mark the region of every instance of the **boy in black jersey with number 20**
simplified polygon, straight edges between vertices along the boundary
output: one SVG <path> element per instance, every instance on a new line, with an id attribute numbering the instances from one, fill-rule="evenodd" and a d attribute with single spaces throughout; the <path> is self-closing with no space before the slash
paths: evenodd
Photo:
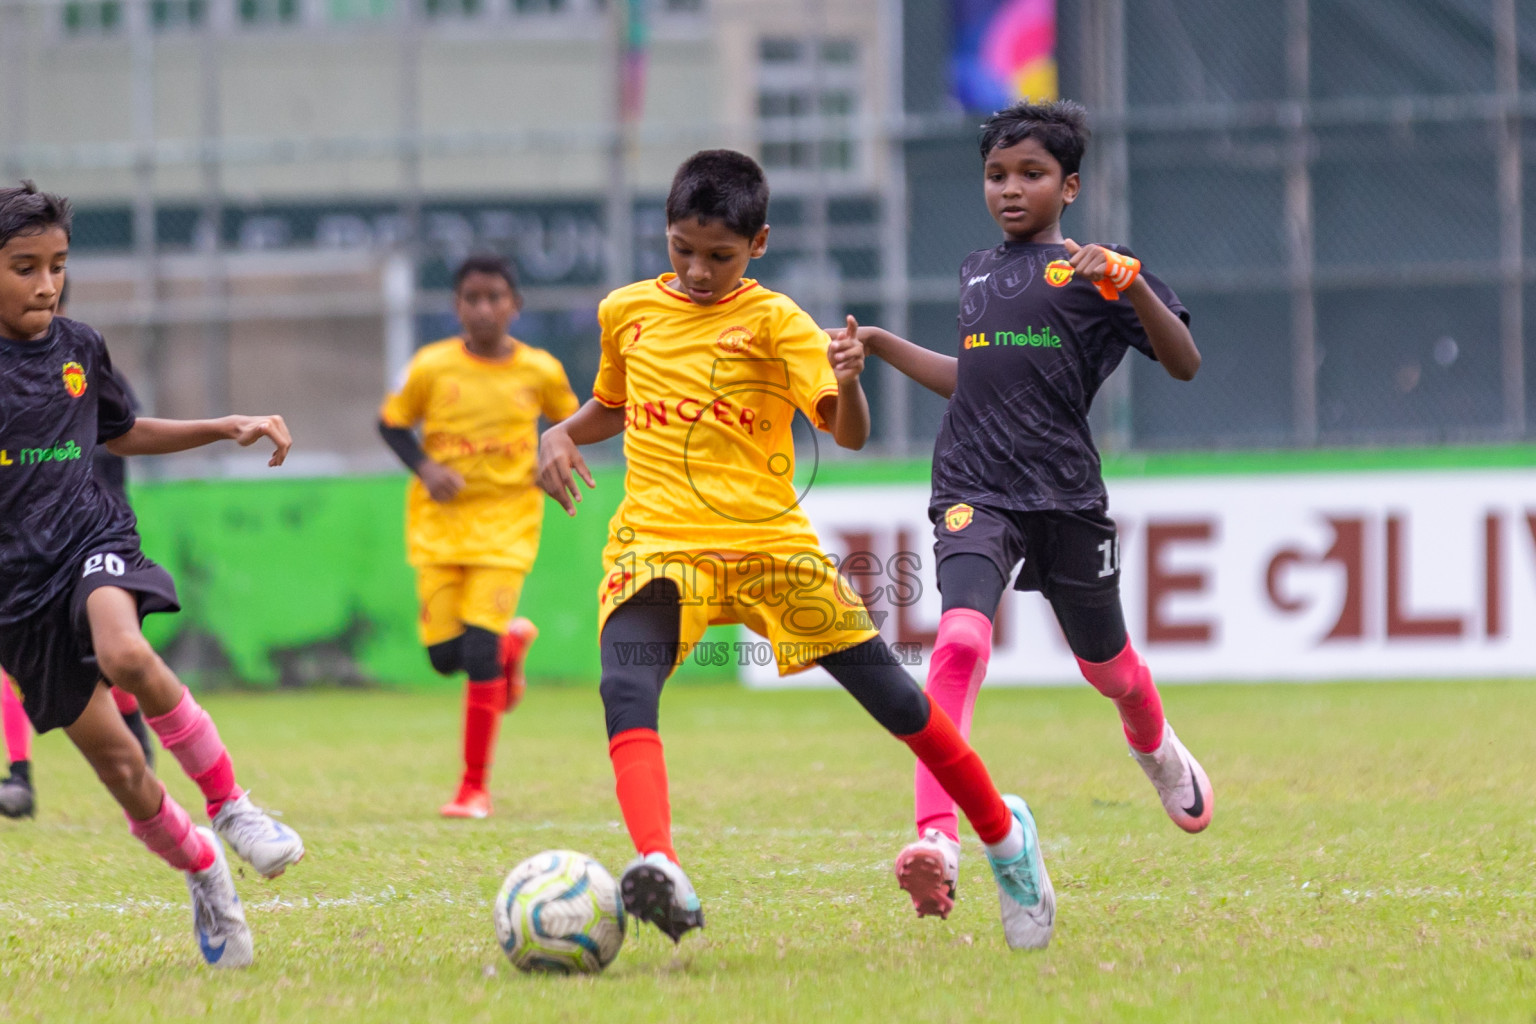
<path id="1" fill-rule="evenodd" d="M 1117 705 L 1132 755 L 1150 779 L 1172 821 L 1188 832 L 1201 832 L 1211 820 L 1214 796 L 1206 774 L 1168 726 L 1149 669 L 1128 639 L 1119 598 L 1119 549 L 1087 417 L 1095 393 L 1131 346 L 1158 362 L 1173 378 L 1190 380 L 1201 362 L 1177 296 L 1124 249 L 1064 240 L 1059 218 L 1080 190 L 1078 170 L 1088 135 L 1084 108 L 1068 100 L 1045 104 L 1020 103 L 996 113 L 983 124 L 980 138 L 986 205 L 1006 236 L 1000 245 L 970 254 L 960 269 L 959 355 L 942 355 L 873 327 L 858 330 L 866 348 L 949 401 L 934 451 L 929 515 L 935 526 L 937 574 L 943 608 L 926 691 L 967 732 L 990 654 L 993 617 L 1012 569 L 1023 560 L 1014 589 L 1040 591 L 1050 603 L 1086 680 Z M 954 805 L 919 763 L 916 781 L 916 825 L 920 838 L 900 852 L 895 872 L 920 916 L 947 916 L 953 904 L 959 850 Z"/>
<path id="2" fill-rule="evenodd" d="M 55 315 L 68 254 L 71 213 L 68 201 L 24 184 L 0 190 L 0 581 L 0 666 L 19 682 L 28 718 L 39 732 L 62 727 L 124 810 L 132 833 L 171 866 L 184 872 L 193 905 L 194 930 L 204 960 L 215 967 L 243 967 L 253 962 L 252 942 L 219 837 L 263 875 L 273 878 L 304 855 L 300 836 L 256 807 L 235 782 L 232 762 L 211 719 L 144 639 L 140 626 L 143 615 L 179 609 L 170 574 L 141 554 L 135 519 L 122 497 L 98 482 L 92 456 L 99 444 L 119 455 L 164 454 L 231 439 L 244 446 L 268 437 L 277 447 L 268 464 L 280 465 L 292 443 L 280 417 L 235 416 L 197 421 L 136 418 L 100 335 L 86 325 Z M 148 767 L 144 752 L 117 709 L 108 682 L 135 695 L 150 726 L 202 792 L 214 828 L 197 828 Z"/>

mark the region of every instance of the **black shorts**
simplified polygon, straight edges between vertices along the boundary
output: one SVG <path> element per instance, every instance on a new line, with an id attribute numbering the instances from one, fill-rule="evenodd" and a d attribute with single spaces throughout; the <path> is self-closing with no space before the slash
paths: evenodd
<path id="1" fill-rule="evenodd" d="M 143 555 L 137 547 L 126 549 L 119 545 L 116 549 L 95 551 L 80 560 L 72 571 L 76 581 L 35 614 L 21 622 L 0 627 L 0 664 L 18 685 L 28 717 L 38 733 L 73 724 L 84 711 L 101 676 L 92 645 L 86 603 L 89 594 L 102 587 L 118 587 L 136 595 L 140 618 L 155 612 L 180 611 L 174 583 L 167 571 Z"/>
<path id="2" fill-rule="evenodd" d="M 1054 604 L 1059 601 L 1083 607 L 1118 605 L 1120 569 L 1118 536 L 1115 522 L 1098 510 L 1025 512 L 961 504 L 930 507 L 929 514 L 935 528 L 935 566 L 956 553 L 981 554 L 992 561 L 1005 581 L 1022 559 L 1013 589 L 1040 592 Z"/>

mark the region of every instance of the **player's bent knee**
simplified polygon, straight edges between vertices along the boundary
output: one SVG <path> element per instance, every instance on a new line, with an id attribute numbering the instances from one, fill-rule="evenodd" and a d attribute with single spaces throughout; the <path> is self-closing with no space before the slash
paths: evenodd
<path id="1" fill-rule="evenodd" d="M 921 731 L 928 723 L 930 703 L 917 683 L 895 659 L 883 640 L 877 637 L 851 648 L 825 656 L 819 662 L 866 710 L 883 727 L 897 736 L 910 735 Z"/>
<path id="2" fill-rule="evenodd" d="M 608 735 L 610 739 L 620 733 L 633 729 L 657 730 L 659 726 L 659 685 L 639 673 L 616 673 L 604 671 L 599 688 L 604 707 Z"/>
<path id="3" fill-rule="evenodd" d="M 140 634 L 130 634 L 96 645 L 98 664 L 104 677 L 112 684 L 137 695 L 156 677 L 160 666 L 160 659 L 146 639 Z"/>
<path id="4" fill-rule="evenodd" d="M 1116 659 L 1128 647 L 1128 639 L 1122 634 L 1117 637 L 1112 633 L 1107 635 L 1093 635 L 1074 637 L 1075 642 L 1069 642 L 1069 646 L 1075 656 L 1083 662 L 1098 664 L 1107 663 Z"/>
<path id="5" fill-rule="evenodd" d="M 921 731 L 928 723 L 931 705 L 915 681 L 906 676 L 903 686 L 895 692 L 886 709 L 877 718 L 888 731 L 897 736 L 907 736 Z"/>
<path id="6" fill-rule="evenodd" d="M 968 609 L 946 611 L 942 618 L 930 664 L 930 669 L 925 689 L 930 693 L 940 689 L 963 692 L 970 687 L 979 667 L 983 673 L 991 651 L 991 621 L 979 612 Z"/>
<path id="7" fill-rule="evenodd" d="M 1106 663 L 1121 653 L 1129 641 L 1122 609 L 1116 594 L 1108 597 L 1095 597 L 1090 599 L 1066 600 L 1059 594 L 1050 601 L 1069 647 L 1077 658 L 1092 663 Z"/>
<path id="8" fill-rule="evenodd" d="M 120 750 L 98 753 L 91 757 L 91 763 L 102 783 L 111 791 L 115 793 L 134 790 L 141 787 L 149 770 L 140 748 L 135 744 L 131 749 L 126 747 Z"/>
<path id="9" fill-rule="evenodd" d="M 973 631 L 955 631 L 940 639 L 941 643 L 945 644 L 972 661 L 990 657 L 991 647 L 988 637 Z"/>
<path id="10" fill-rule="evenodd" d="M 462 637 L 455 637 L 451 640 L 429 646 L 427 652 L 431 666 L 438 674 L 447 676 L 459 672 L 462 668 L 461 643 Z"/>
<path id="11" fill-rule="evenodd" d="M 501 678 L 502 672 L 499 655 L 499 639 L 496 634 L 480 627 L 468 626 L 460 639 L 460 653 L 463 668 L 467 673 L 470 680 L 484 681 Z"/>

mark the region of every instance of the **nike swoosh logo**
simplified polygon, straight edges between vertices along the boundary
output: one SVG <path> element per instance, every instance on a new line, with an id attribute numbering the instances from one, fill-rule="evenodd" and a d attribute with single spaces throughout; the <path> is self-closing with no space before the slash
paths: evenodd
<path id="1" fill-rule="evenodd" d="M 223 941 L 216 948 L 211 944 L 206 934 L 200 931 L 198 936 L 201 949 L 206 961 L 211 964 L 217 963 L 221 959 L 227 945 L 227 940 Z"/>
<path id="2" fill-rule="evenodd" d="M 1183 808 L 1183 812 L 1193 818 L 1199 819 L 1203 814 L 1204 808 L 1204 801 L 1198 779 L 1186 761 L 1186 767 L 1190 772 L 1190 776 L 1194 793 L 1194 802 L 1192 807 Z"/>

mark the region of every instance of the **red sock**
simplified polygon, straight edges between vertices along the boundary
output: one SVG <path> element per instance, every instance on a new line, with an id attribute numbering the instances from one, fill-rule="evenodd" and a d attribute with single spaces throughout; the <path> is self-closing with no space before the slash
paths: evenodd
<path id="1" fill-rule="evenodd" d="M 501 716 L 506 704 L 507 684 L 505 678 L 486 681 L 468 681 L 466 689 L 463 742 L 464 765 L 463 786 L 479 789 L 486 788 L 488 770 L 492 762 Z"/>
<path id="2" fill-rule="evenodd" d="M 1157 749 L 1163 738 L 1165 721 L 1160 696 L 1145 662 L 1128 639 L 1123 650 L 1108 662 L 1095 663 L 1077 659 L 1084 676 L 1100 693 L 1114 701 L 1121 717 L 1124 732 L 1131 747 L 1145 754 Z"/>
<path id="3" fill-rule="evenodd" d="M 930 700 L 956 722 L 963 737 L 968 737 L 975 703 L 989 663 L 993 624 L 985 615 L 972 609 L 956 608 L 943 613 L 930 662 L 925 690 Z M 935 827 L 953 839 L 959 836 L 955 802 L 922 762 L 915 765 L 915 825 L 918 836 Z"/>
<path id="4" fill-rule="evenodd" d="M 127 716 L 139 711 L 139 703 L 134 695 L 114 685 L 109 689 L 120 715 Z"/>
<path id="5" fill-rule="evenodd" d="M 207 814 L 215 816 L 227 800 L 238 798 L 243 793 L 235 783 L 231 759 L 210 717 L 184 687 L 182 697 L 175 708 L 166 714 L 147 718 L 147 722 L 157 735 L 165 749 L 169 750 L 200 789 L 207 803 Z"/>
<path id="6" fill-rule="evenodd" d="M 31 761 L 32 728 L 21 701 L 13 688 L 13 683 L 9 677 L 0 671 L 0 716 L 3 720 L 3 732 L 8 762 Z"/>
<path id="7" fill-rule="evenodd" d="M 664 853 L 673 863 L 679 863 L 671 838 L 668 787 L 663 749 L 659 734 L 653 730 L 638 728 L 622 732 L 610 739 L 609 750 L 615 773 L 617 795 L 626 824 L 637 852 L 643 856 L 656 852 Z"/>
<path id="8" fill-rule="evenodd" d="M 130 831 L 152 851 L 178 871 L 205 871 L 216 859 L 215 851 L 202 835 L 195 831 L 185 810 L 165 792 L 162 786 L 162 803 L 159 811 L 145 822 L 128 817 Z"/>
<path id="9" fill-rule="evenodd" d="M 992 844 L 1004 840 L 1011 830 L 1013 820 L 981 759 L 960 734 L 943 708 L 931 702 L 929 723 L 918 733 L 900 737 L 928 769 L 955 801 L 984 843 Z"/>

